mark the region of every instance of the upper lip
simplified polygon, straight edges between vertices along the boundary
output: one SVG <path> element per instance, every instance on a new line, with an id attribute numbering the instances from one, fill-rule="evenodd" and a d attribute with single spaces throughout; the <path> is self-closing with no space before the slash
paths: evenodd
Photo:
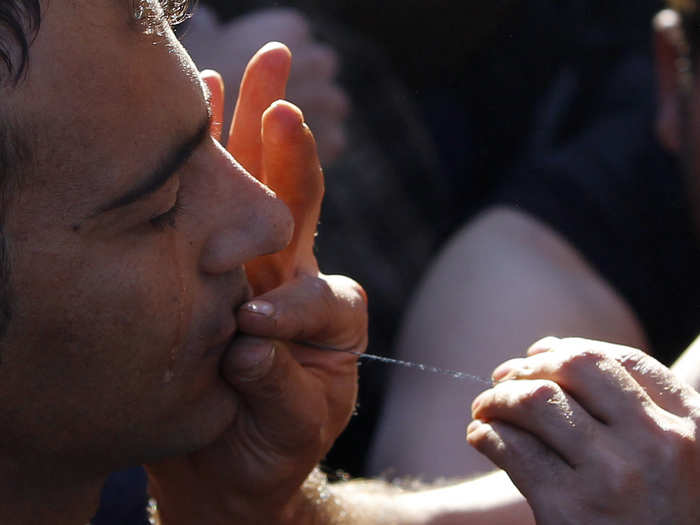
<path id="1" fill-rule="evenodd" d="M 231 304 L 229 322 L 229 328 L 225 330 L 222 325 L 220 333 L 226 334 L 209 347 L 206 354 L 218 353 L 223 352 L 231 343 L 237 333 L 237 324 L 235 320 L 235 312 L 239 307 L 250 299 L 252 295 L 250 287 L 246 280 L 246 282 L 236 294 L 234 294 L 234 300 Z"/>

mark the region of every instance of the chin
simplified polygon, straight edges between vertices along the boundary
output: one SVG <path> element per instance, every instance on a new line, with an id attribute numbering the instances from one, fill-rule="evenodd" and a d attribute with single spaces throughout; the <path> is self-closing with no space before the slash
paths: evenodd
<path id="1" fill-rule="evenodd" d="M 174 443 L 177 449 L 175 454 L 191 452 L 201 449 L 213 443 L 233 424 L 239 408 L 239 401 L 237 395 L 220 377 L 217 382 L 196 402 L 188 406 L 179 424 L 180 430 L 171 432 L 169 436 L 179 436 Z"/>

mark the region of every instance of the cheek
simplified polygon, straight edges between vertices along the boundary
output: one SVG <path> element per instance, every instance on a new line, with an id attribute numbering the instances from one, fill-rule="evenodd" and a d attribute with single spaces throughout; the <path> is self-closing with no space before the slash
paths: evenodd
<path id="1" fill-rule="evenodd" d="M 161 242 L 149 245 L 148 250 L 122 246 L 118 250 L 103 246 L 81 251 L 79 256 L 65 256 L 44 252 L 34 252 L 23 268 L 18 266 L 13 282 L 16 287 L 16 311 L 10 326 L 12 331 L 31 333 L 29 346 L 36 348 L 48 363 L 59 361 L 64 372 L 70 372 L 73 365 L 94 379 L 115 381 L 127 388 L 130 382 L 157 381 L 184 335 L 189 309 L 184 271 L 179 264 L 174 243 Z M 42 268 L 52 268 L 52 272 L 44 272 Z"/>

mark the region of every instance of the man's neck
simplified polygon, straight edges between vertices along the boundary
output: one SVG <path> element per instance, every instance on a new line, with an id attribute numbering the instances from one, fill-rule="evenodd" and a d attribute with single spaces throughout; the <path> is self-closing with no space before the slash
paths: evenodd
<path id="1" fill-rule="evenodd" d="M 96 476 L 91 479 L 86 476 L 80 477 L 59 468 L 29 466 L 19 465 L 14 461 L 5 461 L 0 458 L 0 522 L 4 525 L 25 525 L 43 523 L 54 525 L 86 525 L 95 513 L 99 504 L 100 491 L 104 481 L 104 477 Z"/>

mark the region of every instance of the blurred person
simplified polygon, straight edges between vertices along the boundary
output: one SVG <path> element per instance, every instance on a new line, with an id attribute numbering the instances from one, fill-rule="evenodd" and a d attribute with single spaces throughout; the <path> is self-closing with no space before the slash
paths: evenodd
<path id="1" fill-rule="evenodd" d="M 416 292 L 403 323 L 396 352 L 398 358 L 486 375 L 515 349 L 546 335 L 575 336 L 607 340 L 643 349 L 669 365 L 696 336 L 700 313 L 696 298 L 700 290 L 698 235 L 693 226 L 689 193 L 679 168 L 654 134 L 655 93 L 650 56 L 643 41 L 612 29 L 622 23 L 597 2 L 569 2 L 581 16 L 565 18 L 559 31 L 572 28 L 568 48 L 572 53 L 540 101 L 525 151 L 515 167 L 495 185 L 478 215 L 469 217 L 439 253 Z M 475 396 L 481 388 L 477 383 L 458 383 L 425 374 L 408 377 L 409 372 L 395 370 L 392 375 L 372 455 L 370 471 L 427 477 L 458 476 L 490 469 L 488 462 L 462 447 L 458 418 L 462 398 Z M 532 12 L 542 14 L 544 28 L 551 12 L 564 10 L 564 4 L 545 8 L 534 3 Z M 430 441 L 419 437 L 424 428 L 434 429 Z M 635 5 L 633 21 L 649 8 Z M 626 2 L 614 8 L 612 12 L 630 9 Z M 435 450 L 447 452 L 436 457 Z"/>
<path id="2" fill-rule="evenodd" d="M 504 1 L 470 7 L 469 23 L 480 29 L 467 34 L 450 14 L 453 5 L 435 6 L 417 2 L 366 7 L 340 2 L 329 6 L 310 0 L 285 4 L 304 11 L 310 34 L 335 50 L 339 59 L 338 81 L 353 104 L 346 123 L 346 149 L 326 171 L 330 181 L 319 231 L 318 256 L 326 269 L 355 275 L 370 293 L 370 352 L 485 373 L 514 349 L 548 333 L 584 335 L 643 347 L 669 364 L 690 342 L 699 312 L 678 296 L 686 289 L 700 289 L 700 279 L 691 272 L 697 258 L 686 198 L 673 161 L 660 148 L 652 133 L 654 98 L 646 25 L 659 2 L 644 0 L 630 13 L 626 3 L 570 0 L 561 3 Z M 477 395 L 478 385 L 448 384 L 438 379 L 367 363 L 362 366 L 358 413 L 329 457 L 329 465 L 358 475 L 368 473 L 364 462 L 384 392 L 390 387 L 369 472 L 393 472 L 428 476 L 457 475 L 489 468 L 489 464 L 462 446 L 459 421 L 453 418 L 461 396 Z M 227 25 L 257 14 L 268 2 L 209 2 Z M 429 445 L 417 431 L 427 424 L 444 430 Z M 426 41 L 419 46 L 403 36 L 418 22 Z M 429 267 L 436 248 L 457 224 L 449 243 Z M 537 307 L 524 312 L 517 305 L 538 295 Z M 452 453 L 435 460 L 432 447 L 448 447 Z M 410 305 L 398 341 L 394 336 L 406 305 Z M 425 268 L 430 269 L 418 289 L 415 284 Z M 431 325 L 445 328 L 434 339 Z M 420 422 L 410 416 L 417 412 L 426 417 Z"/>
<path id="3" fill-rule="evenodd" d="M 321 162 L 327 167 L 343 151 L 346 141 L 344 124 L 349 108 L 349 99 L 337 81 L 339 58 L 334 49 L 315 38 L 311 31 L 310 21 L 299 11 L 289 8 L 276 8 L 258 9 L 224 21 L 220 19 L 213 9 L 202 3 L 197 7 L 197 16 L 192 18 L 181 33 L 180 39 L 199 69 L 215 69 L 221 74 L 227 88 L 225 102 L 226 109 L 222 140 L 226 141 L 237 93 L 237 87 L 250 56 L 267 42 L 272 41 L 284 42 L 290 49 L 295 57 L 286 91 L 286 98 L 304 109 L 305 119 L 315 131 Z"/>
<path id="4" fill-rule="evenodd" d="M 532 345 L 526 358 L 505 362 L 493 372 L 495 386 L 481 394 L 472 404 L 473 421 L 468 428 L 468 441 L 504 469 L 526 497 L 538 523 L 613 523 L 684 524 L 697 523 L 699 516 L 696 503 L 697 488 L 700 481 L 700 444 L 698 440 L 698 406 L 700 402 L 700 339 L 696 340 L 670 370 L 643 352 L 628 347 L 578 339 L 547 338 Z M 697 77 L 698 20 L 700 5 L 696 2 L 669 1 L 674 9 L 661 12 L 655 21 L 660 100 L 657 130 L 662 144 L 681 158 L 692 200 L 696 227 L 700 228 L 698 209 L 700 202 L 698 158 L 698 106 L 700 99 Z"/>

